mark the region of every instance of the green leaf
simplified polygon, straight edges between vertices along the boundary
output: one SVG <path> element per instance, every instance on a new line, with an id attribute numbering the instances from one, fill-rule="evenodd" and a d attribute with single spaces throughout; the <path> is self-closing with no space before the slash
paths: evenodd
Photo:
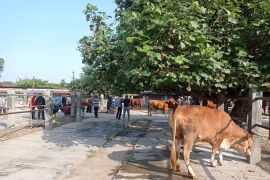
<path id="1" fill-rule="evenodd" d="M 270 88 L 270 83 L 266 82 L 268 83 L 264 83 L 260 85 L 265 88 Z"/>
<path id="2" fill-rule="evenodd" d="M 200 10 L 202 14 L 206 14 L 206 8 L 202 6 L 201 5 Z"/>
<path id="3" fill-rule="evenodd" d="M 195 21 L 190 21 L 191 26 L 195 29 L 197 29 L 199 26 L 197 22 Z"/>
<path id="4" fill-rule="evenodd" d="M 191 35 L 190 34 L 189 38 L 191 41 L 195 41 L 195 38 Z"/>
<path id="5" fill-rule="evenodd" d="M 230 17 L 229 16 L 228 21 L 233 24 L 237 24 L 237 20 L 234 18 Z"/>
<path id="6" fill-rule="evenodd" d="M 174 49 L 174 46 L 169 44 L 168 46 L 170 49 Z"/>
<path id="7" fill-rule="evenodd" d="M 183 50 L 185 47 L 186 47 L 184 43 L 182 42 L 180 42 L 180 45 Z"/>
<path id="8" fill-rule="evenodd" d="M 144 45 L 143 48 L 144 50 L 148 51 L 152 50 L 152 47 L 148 45 Z"/>
<path id="9" fill-rule="evenodd" d="M 134 37 L 128 37 L 126 38 L 127 42 L 132 43 L 133 43 L 134 39 Z"/>
<path id="10" fill-rule="evenodd" d="M 247 56 L 247 52 L 244 50 L 240 50 L 237 55 L 240 57 L 246 57 Z"/>

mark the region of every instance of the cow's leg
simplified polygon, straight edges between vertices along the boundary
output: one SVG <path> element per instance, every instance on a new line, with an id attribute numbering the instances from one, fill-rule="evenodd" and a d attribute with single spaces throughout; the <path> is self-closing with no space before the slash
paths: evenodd
<path id="1" fill-rule="evenodd" d="M 148 107 L 148 116 L 152 116 L 151 111 L 152 109 L 149 105 Z"/>
<path id="2" fill-rule="evenodd" d="M 180 160 L 181 152 L 182 154 L 181 147 L 182 147 L 181 140 L 177 139 L 176 142 L 176 149 L 178 150 L 177 153 L 178 160 Z M 180 167 L 180 161 L 179 163 L 179 169 Z"/>
<path id="3" fill-rule="evenodd" d="M 213 146 L 212 150 L 211 157 L 210 161 L 212 166 L 215 167 L 217 166 L 217 164 L 215 160 L 215 156 L 216 152 L 219 148 L 221 143 L 222 143 L 223 140 L 221 139 L 217 139 L 214 145 Z"/>
<path id="4" fill-rule="evenodd" d="M 218 163 L 221 167 L 223 163 L 223 148 L 220 148 L 219 151 L 219 158 Z"/>
<path id="5" fill-rule="evenodd" d="M 166 117 L 168 113 L 168 109 L 166 108 L 163 109 L 163 110 L 165 117 Z"/>
<path id="6" fill-rule="evenodd" d="M 169 122 L 173 122 L 173 126 L 172 123 L 170 126 L 172 126 L 171 128 L 172 132 L 172 140 L 171 155 L 170 153 L 171 157 L 171 163 L 173 171 L 180 171 L 180 167 L 178 163 L 178 156 L 177 149 L 178 139 L 176 139 L 177 128 L 176 125 L 177 125 L 176 121 L 177 121 L 176 119 L 172 119 L 172 115 L 171 117 L 170 115 Z"/>
<path id="7" fill-rule="evenodd" d="M 184 148 L 183 152 L 184 158 L 188 171 L 189 175 L 191 175 L 192 178 L 197 178 L 190 164 L 190 153 L 193 145 L 193 141 L 191 140 L 192 141 L 188 140 L 185 140 Z"/>

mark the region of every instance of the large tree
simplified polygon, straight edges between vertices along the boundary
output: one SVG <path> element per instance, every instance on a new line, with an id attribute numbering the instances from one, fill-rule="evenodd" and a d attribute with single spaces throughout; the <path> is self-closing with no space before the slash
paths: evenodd
<path id="1" fill-rule="evenodd" d="M 132 92 L 143 90 L 150 90 L 179 93 L 183 93 L 187 88 L 193 92 L 201 92 L 212 91 L 225 93 L 229 90 L 242 91 L 251 88 L 270 88 L 270 71 L 269 64 L 270 48 L 269 34 L 270 12 L 270 2 L 266 0 L 257 1 L 253 0 L 230 0 L 226 1 L 212 0 L 201 0 L 197 1 L 185 0 L 116 0 L 117 8 L 116 13 L 117 25 L 114 30 L 106 22 L 107 16 L 91 5 L 87 5 L 86 15 L 90 24 L 91 36 L 82 38 L 80 42 L 80 50 L 83 56 L 83 62 L 95 69 L 95 73 L 107 88 Z"/>

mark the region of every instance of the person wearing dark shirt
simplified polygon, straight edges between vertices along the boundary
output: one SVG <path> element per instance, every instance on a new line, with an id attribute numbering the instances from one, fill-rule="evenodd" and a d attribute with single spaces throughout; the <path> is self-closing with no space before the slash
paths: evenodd
<path id="1" fill-rule="evenodd" d="M 62 99 L 62 107 L 64 108 L 67 104 L 66 96 L 63 96 Z"/>
<path id="2" fill-rule="evenodd" d="M 130 100 L 126 94 L 124 101 L 123 99 L 124 109 L 123 116 L 123 120 L 125 120 L 125 115 L 127 111 L 128 118 L 128 122 L 130 118 Z"/>
<path id="3" fill-rule="evenodd" d="M 116 115 L 116 119 L 120 120 L 122 112 L 122 100 L 123 102 L 122 97 L 119 96 L 116 100 L 117 111 Z"/>
<path id="4" fill-rule="evenodd" d="M 45 120 L 44 112 L 45 106 L 45 98 L 41 95 L 39 95 L 36 99 L 36 103 L 38 111 L 38 119 L 40 119 L 40 114 L 42 114 L 42 119 Z"/>

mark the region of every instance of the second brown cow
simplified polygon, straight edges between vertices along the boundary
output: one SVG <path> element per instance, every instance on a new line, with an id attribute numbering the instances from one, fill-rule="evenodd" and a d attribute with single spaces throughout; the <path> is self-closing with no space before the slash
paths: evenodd
<path id="1" fill-rule="evenodd" d="M 152 111 L 154 109 L 161 109 L 165 115 L 166 117 L 166 113 L 167 115 L 170 107 L 175 107 L 176 105 L 176 101 L 172 98 L 171 98 L 167 100 L 149 100 L 148 103 L 148 116 L 152 116 L 151 110 Z"/>
<path id="2" fill-rule="evenodd" d="M 137 107 L 141 109 L 143 109 L 144 105 L 144 100 L 142 99 L 131 99 L 131 100 L 130 104 L 132 109 L 135 107 Z"/>

